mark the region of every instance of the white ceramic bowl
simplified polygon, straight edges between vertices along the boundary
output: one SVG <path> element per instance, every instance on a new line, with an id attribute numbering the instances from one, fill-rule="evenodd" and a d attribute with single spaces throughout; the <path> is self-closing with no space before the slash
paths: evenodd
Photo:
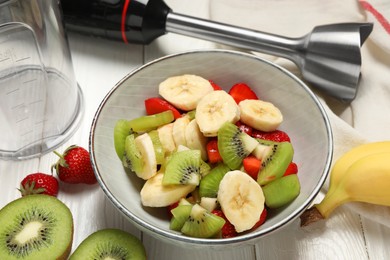
<path id="1" fill-rule="evenodd" d="M 133 223 L 141 229 L 161 239 L 183 245 L 217 247 L 255 243 L 258 238 L 275 231 L 298 217 L 310 204 L 319 191 L 329 173 L 333 149 L 333 143 L 331 129 L 326 115 L 319 101 L 307 86 L 291 73 L 276 65 L 252 55 L 239 52 L 223 50 L 211 50 L 207 51 L 194 51 L 167 56 L 153 61 L 131 72 L 124 78 L 106 95 L 97 111 L 92 124 L 89 147 L 94 170 L 100 185 L 110 201 Z M 299 195 L 291 204 L 277 211 L 269 211 L 267 221 L 255 231 L 238 237 L 226 239 L 204 239 L 188 237 L 169 229 L 169 221 L 165 208 L 146 208 L 141 205 L 139 193 L 142 187 L 143 181 L 134 176 L 126 174 L 121 162 L 115 153 L 113 139 L 113 130 L 117 119 L 131 119 L 145 114 L 144 101 L 147 97 L 158 96 L 158 84 L 168 77 L 182 74 L 195 74 L 212 80 L 228 90 L 234 83 L 245 82 L 251 86 L 261 99 L 272 102 L 281 110 L 285 118 L 279 129 L 286 131 L 290 137 L 295 151 L 294 160 L 299 166 L 299 177 L 301 185 L 301 191 Z"/>

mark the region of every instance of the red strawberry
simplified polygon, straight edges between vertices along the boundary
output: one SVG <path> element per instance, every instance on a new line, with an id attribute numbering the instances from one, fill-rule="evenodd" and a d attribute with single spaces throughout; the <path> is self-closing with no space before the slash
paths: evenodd
<path id="1" fill-rule="evenodd" d="M 209 162 L 211 163 L 215 163 L 222 162 L 222 158 L 219 152 L 218 147 L 218 143 L 216 138 L 212 138 L 206 145 L 206 148 Z"/>
<path id="2" fill-rule="evenodd" d="M 151 115 L 163 112 L 169 110 L 171 110 L 173 113 L 175 119 L 176 119 L 182 116 L 181 115 L 179 111 L 171 104 L 169 103 L 165 100 L 157 97 L 155 97 L 147 99 L 144 101 L 146 112 L 149 115 Z"/>
<path id="3" fill-rule="evenodd" d="M 214 90 L 222 90 L 222 88 L 214 82 L 211 80 L 209 80 L 209 81 L 212 86 Z"/>
<path id="4" fill-rule="evenodd" d="M 260 160 L 254 156 L 250 155 L 243 159 L 243 165 L 245 172 L 249 175 L 255 180 L 257 180 L 258 173 L 261 167 L 261 160 Z"/>
<path id="5" fill-rule="evenodd" d="M 19 190 L 23 196 L 35 194 L 44 194 L 56 197 L 58 193 L 58 181 L 54 176 L 42 173 L 33 173 L 28 175 L 21 181 Z"/>
<path id="6" fill-rule="evenodd" d="M 212 213 L 222 218 L 226 221 L 224 225 L 221 230 L 221 234 L 222 238 L 228 238 L 237 236 L 238 234 L 235 229 L 234 225 L 229 222 L 221 209 L 216 209 L 212 211 Z"/>
<path id="7" fill-rule="evenodd" d="M 257 229 L 260 226 L 265 222 L 267 216 L 267 212 L 266 208 L 264 208 L 260 216 L 260 218 L 258 222 L 253 226 L 251 230 Z"/>
<path id="8" fill-rule="evenodd" d="M 258 99 L 257 95 L 256 94 L 247 84 L 243 83 L 238 83 L 234 85 L 233 85 L 231 89 L 230 88 L 229 93 L 233 98 L 236 102 L 237 104 L 243 100 L 248 99 Z"/>
<path id="9" fill-rule="evenodd" d="M 252 137 L 257 138 L 273 141 L 278 142 L 282 142 L 287 141 L 285 142 L 290 142 L 290 138 L 286 132 L 280 130 L 276 130 L 271 132 L 265 132 L 258 130 L 254 130 L 252 133 Z"/>
<path id="10" fill-rule="evenodd" d="M 292 174 L 297 174 L 298 172 L 298 168 L 296 163 L 292 162 L 291 162 L 287 168 L 283 176 L 286 176 Z"/>
<path id="11" fill-rule="evenodd" d="M 253 128 L 245 124 L 240 121 L 237 121 L 236 124 L 242 132 L 244 132 L 248 134 L 248 135 L 252 135 L 253 129 Z"/>
<path id="12" fill-rule="evenodd" d="M 55 151 L 53 152 L 61 158 L 52 166 L 52 170 L 55 167 L 58 176 L 60 180 L 66 183 L 71 183 L 73 184 L 78 183 L 93 184 L 97 182 L 96 178 L 93 171 L 89 153 L 86 149 L 75 145 L 71 145 L 73 146 L 68 147 L 62 155 Z"/>

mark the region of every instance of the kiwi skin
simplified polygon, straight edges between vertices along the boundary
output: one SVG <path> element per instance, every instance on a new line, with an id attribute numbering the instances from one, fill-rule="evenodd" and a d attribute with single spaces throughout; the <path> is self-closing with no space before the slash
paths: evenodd
<path id="1" fill-rule="evenodd" d="M 129 233 L 119 229 L 103 229 L 93 233 L 83 240 L 70 257 L 69 260 L 82 260 L 103 259 L 102 256 L 111 256 L 105 251 L 97 251 L 100 250 L 113 250 L 112 254 L 116 254 L 112 259 L 118 259 L 115 256 L 119 259 L 134 260 L 146 260 L 146 252 L 144 247 L 141 241 L 136 237 Z"/>
<path id="2" fill-rule="evenodd" d="M 0 259 L 5 259 L 9 260 L 16 259 L 27 259 L 31 260 L 36 259 L 47 259 L 50 257 L 57 259 L 67 259 L 71 251 L 73 239 L 73 231 L 74 227 L 73 222 L 73 218 L 71 212 L 67 206 L 55 197 L 42 194 L 23 196 L 9 203 L 0 210 Z M 5 244 L 7 234 L 14 232 L 20 227 L 14 226 L 17 223 L 24 220 L 40 218 L 42 215 L 32 215 L 28 212 L 39 212 L 47 212 L 48 215 L 42 218 L 48 218 L 52 217 L 55 221 L 48 220 L 47 224 L 48 232 L 51 236 L 48 243 L 48 247 L 40 247 L 28 250 L 23 256 L 11 255 Z"/>

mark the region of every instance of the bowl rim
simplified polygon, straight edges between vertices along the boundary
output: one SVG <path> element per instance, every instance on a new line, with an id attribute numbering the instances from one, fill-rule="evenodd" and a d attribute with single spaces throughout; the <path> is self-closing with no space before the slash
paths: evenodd
<path id="1" fill-rule="evenodd" d="M 325 109 L 315 94 L 304 82 L 291 72 L 281 66 L 254 54 L 234 50 L 220 49 L 202 49 L 198 50 L 185 51 L 163 56 L 150 61 L 132 70 L 114 85 L 108 92 L 102 100 L 98 107 L 91 124 L 88 147 L 90 154 L 90 158 L 95 175 L 101 188 L 106 196 L 121 213 L 134 224 L 142 230 L 153 236 L 166 239 L 170 242 L 174 241 L 194 245 L 206 245 L 209 247 L 224 245 L 237 245 L 257 240 L 266 235 L 274 232 L 285 226 L 297 218 L 302 214 L 304 210 L 308 208 L 320 191 L 329 174 L 333 155 L 333 135 L 331 125 Z M 324 170 L 318 182 L 307 199 L 286 218 L 267 228 L 263 229 L 259 232 L 252 232 L 239 236 L 231 238 L 200 238 L 188 237 L 173 231 L 167 231 L 156 227 L 144 221 L 140 218 L 136 216 L 129 210 L 116 198 L 112 194 L 99 173 L 94 151 L 94 135 L 99 116 L 109 98 L 127 79 L 141 70 L 163 60 L 170 59 L 179 56 L 193 54 L 197 53 L 226 53 L 230 55 L 237 55 L 260 61 L 279 70 L 298 83 L 307 93 L 319 110 L 325 125 L 327 137 L 327 144 L 328 152 L 325 165 Z"/>

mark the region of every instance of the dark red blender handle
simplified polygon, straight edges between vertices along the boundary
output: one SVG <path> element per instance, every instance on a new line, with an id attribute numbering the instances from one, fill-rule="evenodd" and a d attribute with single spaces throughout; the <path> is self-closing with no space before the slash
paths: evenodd
<path id="1" fill-rule="evenodd" d="M 161 0 L 61 0 L 60 5 L 62 10 L 64 23 L 67 30 L 88 35 L 92 35 L 115 40 L 120 40 L 127 43 L 148 44 L 160 36 L 166 33 L 166 18 L 171 9 Z"/>

